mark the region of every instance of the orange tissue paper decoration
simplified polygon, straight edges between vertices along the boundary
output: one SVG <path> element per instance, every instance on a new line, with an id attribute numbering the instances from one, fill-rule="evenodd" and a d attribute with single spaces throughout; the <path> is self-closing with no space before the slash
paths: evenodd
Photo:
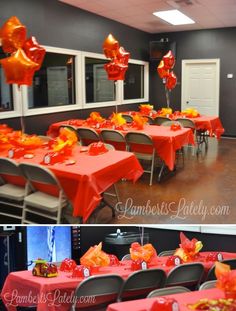
<path id="1" fill-rule="evenodd" d="M 23 50 L 24 48 L 25 53 L 30 60 L 38 64 L 36 70 L 39 70 L 45 57 L 46 51 L 43 47 L 39 45 L 35 37 L 33 36 L 29 38 L 24 42 Z"/>
<path id="2" fill-rule="evenodd" d="M 99 244 L 89 248 L 89 250 L 81 257 L 80 261 L 81 265 L 85 266 L 86 267 L 96 267 L 109 266 L 110 262 L 110 256 L 103 251 L 102 250 L 102 242 L 99 243 Z"/>
<path id="3" fill-rule="evenodd" d="M 122 125 L 126 124 L 126 120 L 122 117 L 122 113 L 113 113 L 112 118 L 111 116 L 111 121 L 112 125 L 118 126 L 122 126 Z"/>
<path id="4" fill-rule="evenodd" d="M 62 127 L 60 130 L 59 135 L 58 137 L 50 142 L 49 143 L 49 147 L 55 152 L 64 152 L 69 149 L 70 150 L 71 150 L 78 140 L 76 133 L 76 132 L 66 127 Z"/>
<path id="5" fill-rule="evenodd" d="M 195 239 L 190 240 L 185 236 L 183 232 L 181 232 L 180 235 L 180 242 L 181 240 L 180 248 L 178 248 L 175 252 L 174 256 L 178 256 L 185 262 L 187 262 L 195 259 L 199 254 L 199 253 L 203 246 L 202 242 L 194 238 Z"/>
<path id="6" fill-rule="evenodd" d="M 227 298 L 231 298 L 236 299 L 236 270 L 231 270 L 230 266 L 226 264 L 220 262 L 216 262 L 215 265 L 215 273 L 217 278 L 217 282 L 216 287 L 224 291 L 225 293 L 225 297 Z"/>
<path id="7" fill-rule="evenodd" d="M 139 107 L 140 113 L 145 115 L 149 115 L 152 111 L 153 109 L 153 105 L 147 104 L 141 104 Z"/>
<path id="8" fill-rule="evenodd" d="M 143 246 L 142 246 L 137 242 L 135 242 L 131 244 L 130 252 L 131 258 L 133 261 L 140 260 L 147 262 L 150 262 L 155 256 L 156 258 L 156 252 L 152 244 L 146 244 Z"/>
<path id="9" fill-rule="evenodd" d="M 16 51 L 18 49 L 22 47 L 26 39 L 26 26 L 22 25 L 18 18 L 15 16 L 13 16 L 7 20 L 2 27 L 0 31 L 0 35 L 2 42 L 2 47 L 4 52 L 7 53 L 12 53 Z"/>
<path id="10" fill-rule="evenodd" d="M 95 125 L 99 123 L 99 124 L 104 122 L 105 120 L 100 114 L 99 112 L 91 112 L 89 118 L 86 119 L 86 123 L 90 125 Z"/>
<path id="11" fill-rule="evenodd" d="M 38 64 L 30 60 L 22 49 L 18 49 L 17 52 L 13 53 L 11 56 L 0 60 L 0 62 L 4 70 L 5 75 L 6 79 L 6 83 L 11 84 L 15 83 L 19 85 L 26 85 L 30 86 L 32 84 L 33 76 L 35 72 L 35 71 L 38 67 Z"/>
<path id="12" fill-rule="evenodd" d="M 145 124 L 147 123 L 148 119 L 144 117 L 139 115 L 140 114 L 137 114 L 133 116 L 133 119 L 132 126 L 137 128 L 138 129 L 143 129 Z"/>

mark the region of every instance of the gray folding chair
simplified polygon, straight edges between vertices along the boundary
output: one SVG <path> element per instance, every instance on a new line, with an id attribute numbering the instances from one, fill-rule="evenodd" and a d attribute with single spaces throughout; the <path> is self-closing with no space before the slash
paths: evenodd
<path id="1" fill-rule="evenodd" d="M 152 117 L 148 116 L 144 116 L 146 119 L 147 117 L 147 123 L 150 125 L 154 125 L 154 119 Z"/>
<path id="2" fill-rule="evenodd" d="M 5 158 L 1 157 L 0 160 L 0 208 L 0 215 L 1 215 L 16 219 L 22 219 L 22 215 L 23 203 L 25 195 L 25 185 L 21 186 L 20 185 L 16 185 L 7 179 L 7 176 L 12 177 L 18 177 L 22 178 L 23 182 L 26 182 L 20 169 L 16 162 L 10 159 Z M 16 208 L 16 210 L 13 209 Z"/>
<path id="3" fill-rule="evenodd" d="M 218 281 L 214 280 L 211 280 L 213 281 L 209 281 L 205 282 L 202 284 L 201 285 L 199 288 L 199 290 L 203 290 L 215 288 L 216 286 L 216 282 Z"/>
<path id="4" fill-rule="evenodd" d="M 101 139 L 102 137 L 103 142 L 108 143 L 113 145 L 115 143 L 121 144 L 118 146 L 116 144 L 115 147 L 117 150 L 127 150 L 127 146 L 125 136 L 120 132 L 115 130 L 111 130 L 105 129 L 100 132 Z M 120 146 L 120 148 L 118 147 Z"/>
<path id="5" fill-rule="evenodd" d="M 92 143 L 100 141 L 100 137 L 96 131 L 92 129 L 88 128 L 79 127 L 77 130 L 77 133 L 80 140 L 81 145 L 83 146 L 87 146 Z"/>
<path id="6" fill-rule="evenodd" d="M 130 260 L 131 260 L 131 255 L 129 254 L 127 254 L 123 256 L 121 260 L 121 261 Z"/>
<path id="7" fill-rule="evenodd" d="M 38 223 L 37 220 L 33 221 L 27 218 L 29 214 L 35 219 L 39 216 L 50 219 L 59 224 L 61 219 L 62 208 L 66 206 L 68 202 L 65 195 L 63 190 L 59 182 L 53 172 L 46 168 L 42 166 L 25 163 L 21 163 L 19 166 L 28 182 L 27 184 L 26 195 L 24 199 L 24 203 L 22 219 L 22 223 Z M 35 187 L 35 183 L 42 184 L 46 186 L 53 186 L 58 192 L 58 196 L 54 196 L 41 191 L 37 189 L 37 184 Z"/>
<path id="8" fill-rule="evenodd" d="M 150 136 L 143 133 L 132 132 L 128 132 L 125 136 L 129 151 L 134 153 L 139 160 L 143 160 L 148 161 L 151 163 L 150 169 L 144 169 L 144 173 L 145 172 L 150 174 L 150 180 L 149 185 L 151 186 L 152 185 L 154 169 L 156 155 L 156 151 L 154 147 L 152 138 Z M 150 155 L 149 153 L 135 152 L 134 145 L 138 145 L 137 144 L 144 146 L 151 146 L 152 150 L 152 152 Z"/>
<path id="9" fill-rule="evenodd" d="M 158 257 L 170 256 L 174 255 L 174 254 L 176 250 L 168 250 L 166 251 L 162 251 L 162 252 L 158 254 Z"/>
<path id="10" fill-rule="evenodd" d="M 208 272 L 207 276 L 205 280 L 207 281 L 216 280 L 215 270 L 215 266 L 216 265 L 212 266 L 210 270 Z M 236 269 L 236 259 L 228 259 L 226 260 L 222 260 L 221 262 L 226 264 L 230 266 L 232 271 Z"/>
<path id="11" fill-rule="evenodd" d="M 128 123 L 132 123 L 133 121 L 133 119 L 131 115 L 126 114 L 122 114 L 122 116 L 126 121 Z"/>
<path id="12" fill-rule="evenodd" d="M 199 285 L 202 279 L 204 272 L 204 266 L 200 263 L 190 263 L 188 264 L 183 264 L 176 267 L 171 270 L 167 278 L 166 285 L 167 287 L 174 286 L 184 286 L 196 289 Z"/>
<path id="13" fill-rule="evenodd" d="M 155 289 L 161 288 L 165 286 L 166 278 L 166 274 L 164 270 L 160 269 L 150 269 L 146 270 L 142 270 L 132 273 L 127 279 L 124 283 L 119 296 L 118 301 L 142 298 L 146 297 L 148 293 L 149 293 Z"/>
<path id="14" fill-rule="evenodd" d="M 123 279 L 118 275 L 113 275 L 111 274 L 109 275 L 92 276 L 82 281 L 77 287 L 74 294 L 73 300 L 74 302 L 70 310 L 70 311 L 81 310 L 105 310 L 108 305 L 116 301 L 119 293 L 121 289 L 123 283 Z M 86 302 L 83 304 L 84 299 L 86 296 Z M 99 302 L 102 301 L 101 305 Z"/>
<path id="15" fill-rule="evenodd" d="M 154 119 L 154 124 L 157 125 L 161 125 L 165 122 L 167 121 L 171 121 L 171 119 L 167 117 L 163 117 L 159 116 Z"/>
<path id="16" fill-rule="evenodd" d="M 148 294 L 147 298 L 151 298 L 156 297 L 170 295 L 181 293 L 184 293 L 191 292 L 190 289 L 187 288 L 182 286 L 172 286 L 174 287 L 169 287 L 158 289 L 153 291 Z"/>

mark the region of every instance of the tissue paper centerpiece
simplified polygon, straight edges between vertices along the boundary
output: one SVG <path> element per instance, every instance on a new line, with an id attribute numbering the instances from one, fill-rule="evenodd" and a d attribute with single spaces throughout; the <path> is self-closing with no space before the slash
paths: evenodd
<path id="1" fill-rule="evenodd" d="M 105 123 L 105 119 L 101 116 L 99 112 L 91 112 L 89 118 L 86 119 L 86 123 L 90 126 L 100 127 L 100 126 L 104 121 Z"/>
<path id="2" fill-rule="evenodd" d="M 153 110 L 153 105 L 147 104 L 141 104 L 139 107 L 140 112 L 141 114 L 151 116 L 151 114 Z"/>
<path id="3" fill-rule="evenodd" d="M 99 244 L 89 248 L 89 250 L 81 257 L 80 261 L 81 265 L 85 266 L 86 267 L 98 267 L 109 266 L 110 262 L 110 260 L 109 255 L 102 251 L 102 242 L 99 243 Z"/>
<path id="4" fill-rule="evenodd" d="M 61 263 L 60 267 L 60 271 L 67 272 L 71 272 L 75 269 L 77 265 L 75 261 L 73 259 L 65 258 Z"/>
<path id="5" fill-rule="evenodd" d="M 94 156 L 106 153 L 107 151 L 108 153 L 108 150 L 103 142 L 95 142 L 90 144 L 88 150 L 88 154 Z"/>
<path id="6" fill-rule="evenodd" d="M 200 115 L 198 111 L 196 110 L 198 109 L 192 108 L 188 108 L 184 110 L 181 112 L 181 115 L 186 117 L 191 118 L 199 117 Z"/>
<path id="7" fill-rule="evenodd" d="M 179 306 L 178 302 L 174 299 L 173 298 L 161 297 L 157 297 L 155 301 L 152 305 L 149 311 L 179 311 Z"/>
<path id="8" fill-rule="evenodd" d="M 123 129 L 123 125 L 127 124 L 126 123 L 126 120 L 123 118 L 121 113 L 113 113 L 111 117 L 111 125 L 116 129 Z"/>
<path id="9" fill-rule="evenodd" d="M 133 117 L 132 127 L 134 127 L 138 129 L 143 129 L 145 124 L 147 123 L 148 119 L 144 117 L 137 114 L 133 116 Z"/>
<path id="10" fill-rule="evenodd" d="M 172 109 L 170 108 L 162 108 L 162 109 L 157 111 L 157 116 L 166 117 L 170 117 L 172 114 Z"/>
<path id="11" fill-rule="evenodd" d="M 135 242 L 131 244 L 130 253 L 132 262 L 131 263 L 131 269 L 134 270 L 138 270 L 142 269 L 143 270 L 147 269 L 151 263 L 153 259 L 157 257 L 156 252 L 152 244 L 146 244 L 143 246 L 142 246 L 137 242 Z"/>
<path id="12" fill-rule="evenodd" d="M 180 248 L 177 249 L 174 254 L 175 256 L 179 256 L 184 262 L 190 262 L 195 259 L 199 256 L 199 253 L 203 246 L 202 242 L 194 238 L 195 239 L 190 240 L 185 236 L 183 232 L 181 232 L 180 235 L 180 242 L 181 240 Z"/>

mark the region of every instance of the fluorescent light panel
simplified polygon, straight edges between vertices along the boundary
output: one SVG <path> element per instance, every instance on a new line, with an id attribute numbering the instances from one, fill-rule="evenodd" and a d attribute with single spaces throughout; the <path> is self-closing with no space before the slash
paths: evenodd
<path id="1" fill-rule="evenodd" d="M 152 14 L 164 20 L 173 25 L 179 25 L 192 24 L 196 22 L 187 16 L 179 11 L 180 10 L 170 10 L 166 11 L 161 11 L 155 12 Z"/>

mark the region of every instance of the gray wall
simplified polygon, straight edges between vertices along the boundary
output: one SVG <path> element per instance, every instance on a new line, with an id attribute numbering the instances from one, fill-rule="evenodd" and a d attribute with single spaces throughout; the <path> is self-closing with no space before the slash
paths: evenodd
<path id="1" fill-rule="evenodd" d="M 236 59 L 235 55 L 236 49 L 236 43 L 235 38 L 236 32 L 236 28 L 225 28 L 223 29 L 218 29 L 194 31 L 180 32 L 161 34 L 152 35 L 151 40 L 155 41 L 164 38 L 169 38 L 170 41 L 176 41 L 177 45 L 177 56 L 176 63 L 174 70 L 178 78 L 178 81 L 181 82 L 181 61 L 184 59 L 193 59 L 220 58 L 220 117 L 224 126 L 226 131 L 226 135 L 236 136 L 236 124 L 235 120 L 236 108 L 236 104 L 235 100 L 236 96 Z M 156 102 L 161 107 L 163 102 L 165 104 L 164 91 L 161 80 L 156 73 L 155 70 L 157 64 L 152 63 L 150 67 L 150 79 L 151 83 L 150 92 L 150 101 Z M 174 109 L 180 110 L 181 106 L 181 84 L 178 84 L 171 94 L 171 102 Z M 234 79 L 227 79 L 226 77 L 227 73 L 234 73 Z"/>

